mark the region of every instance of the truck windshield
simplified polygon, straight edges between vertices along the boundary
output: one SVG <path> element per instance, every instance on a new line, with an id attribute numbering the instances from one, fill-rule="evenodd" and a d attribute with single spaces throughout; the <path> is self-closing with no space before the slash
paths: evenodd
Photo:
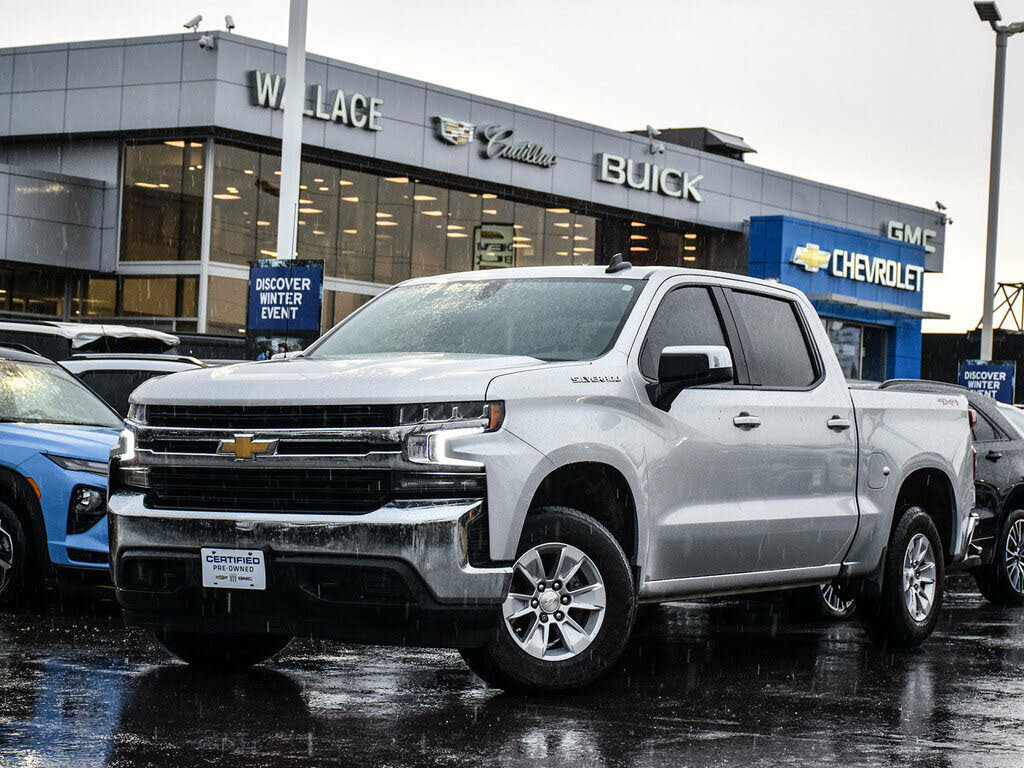
<path id="1" fill-rule="evenodd" d="M 99 398 L 67 372 L 55 365 L 6 360 L 0 360 L 0 422 L 20 422 L 86 425 L 119 428 L 123 426 L 121 420 Z"/>
<path id="2" fill-rule="evenodd" d="M 310 350 L 311 358 L 373 353 L 450 353 L 528 356 L 544 360 L 581 360 L 597 358 L 611 347 L 641 287 L 635 280 L 599 278 L 526 278 L 454 281 L 402 285 L 388 291 L 335 328 Z"/>

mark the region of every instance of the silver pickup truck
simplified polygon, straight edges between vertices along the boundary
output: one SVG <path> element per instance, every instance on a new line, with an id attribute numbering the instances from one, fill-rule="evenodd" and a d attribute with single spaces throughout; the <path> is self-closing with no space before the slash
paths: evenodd
<path id="1" fill-rule="evenodd" d="M 415 279 L 393 287 L 353 314 L 296 358 L 185 372 L 147 382 L 133 394 L 128 424 L 110 465 L 109 521 L 113 575 L 127 622 L 148 627 L 171 653 L 190 663 L 237 669 L 269 659 L 298 634 L 354 641 L 455 647 L 484 680 L 504 688 L 566 690 L 592 682 L 616 662 L 630 636 L 637 604 L 832 583 L 856 599 L 866 629 L 895 647 L 915 647 L 931 634 L 941 609 L 944 570 L 964 559 L 974 523 L 973 452 L 964 397 L 850 389 L 811 303 L 796 289 L 729 274 L 668 268 L 633 268 L 617 259 L 609 266 L 498 270 Z"/>

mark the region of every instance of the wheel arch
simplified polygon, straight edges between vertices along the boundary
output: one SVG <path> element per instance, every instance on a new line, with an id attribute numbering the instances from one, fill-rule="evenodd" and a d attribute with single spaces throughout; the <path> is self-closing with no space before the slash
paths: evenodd
<path id="1" fill-rule="evenodd" d="M 1000 506 L 1000 513 L 999 517 L 1000 525 L 1005 521 L 1009 514 L 1016 509 L 1024 509 L 1024 482 L 1020 482 L 1013 486 L 1006 494 Z"/>
<path id="2" fill-rule="evenodd" d="M 612 464 L 598 460 L 569 461 L 553 468 L 542 478 L 534 492 L 527 510 L 527 518 L 544 507 L 561 506 L 572 508 L 601 522 L 616 538 L 633 568 L 638 567 L 646 531 L 641 525 L 637 502 L 637 493 L 621 470 Z"/>
<path id="3" fill-rule="evenodd" d="M 890 530 L 890 539 L 898 524 L 903 511 L 914 506 L 920 506 L 932 519 L 938 531 L 942 545 L 945 562 L 951 562 L 957 534 L 957 500 L 953 481 L 945 471 L 936 467 L 925 467 L 914 470 L 903 479 L 896 497 L 894 512 Z"/>

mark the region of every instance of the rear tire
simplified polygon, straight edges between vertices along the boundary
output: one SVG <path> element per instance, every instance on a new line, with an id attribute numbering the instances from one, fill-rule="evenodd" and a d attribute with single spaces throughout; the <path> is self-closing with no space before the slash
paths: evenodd
<path id="1" fill-rule="evenodd" d="M 827 582 L 820 585 L 797 590 L 794 595 L 794 602 L 799 614 L 811 619 L 831 621 L 842 621 L 851 617 L 855 611 L 855 599 L 845 599 L 833 582 Z"/>
<path id="2" fill-rule="evenodd" d="M 934 630 L 940 614 L 944 589 L 944 561 L 941 540 L 932 518 L 919 505 L 903 510 L 890 538 L 883 569 L 881 592 L 876 595 L 863 594 L 857 598 L 857 614 L 868 635 L 874 640 L 898 649 L 914 648 L 922 644 Z"/>
<path id="3" fill-rule="evenodd" d="M 528 516 L 521 537 L 508 597 L 502 607 L 500 624 L 485 647 L 460 651 L 468 666 L 488 684 L 505 690 L 557 692 L 579 689 L 594 682 L 622 657 L 634 623 L 636 602 L 633 572 L 619 543 L 603 525 L 581 512 L 565 507 L 548 507 Z"/>
<path id="4" fill-rule="evenodd" d="M 0 502 L 0 607 L 7 607 L 15 605 L 23 600 L 32 586 L 30 582 L 31 566 L 31 555 L 28 540 L 19 518 L 9 506 Z"/>
<path id="5" fill-rule="evenodd" d="M 980 592 L 990 602 L 1000 605 L 1024 605 L 1024 510 L 1018 509 L 1010 512 L 1000 528 L 996 542 L 992 563 L 976 569 L 974 575 Z"/>
<path id="6" fill-rule="evenodd" d="M 291 641 L 292 637 L 266 634 L 212 634 L 166 630 L 154 630 L 152 634 L 159 645 L 176 658 L 192 666 L 215 672 L 238 672 L 271 659 L 283 650 Z"/>

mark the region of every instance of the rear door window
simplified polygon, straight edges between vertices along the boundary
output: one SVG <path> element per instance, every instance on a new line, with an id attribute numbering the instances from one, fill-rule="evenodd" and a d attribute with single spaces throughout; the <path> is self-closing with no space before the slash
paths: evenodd
<path id="1" fill-rule="evenodd" d="M 730 295 L 730 304 L 746 331 L 744 349 L 753 383 L 767 388 L 784 389 L 808 388 L 819 378 L 819 372 L 800 318 L 796 304 L 789 300 L 760 294 L 733 290 Z M 746 349 L 748 339 L 750 348 Z"/>
<path id="2" fill-rule="evenodd" d="M 990 442 L 1005 439 L 1000 430 L 998 430 L 984 414 L 976 410 L 977 416 L 976 424 L 973 429 L 973 438 L 975 442 Z"/>

